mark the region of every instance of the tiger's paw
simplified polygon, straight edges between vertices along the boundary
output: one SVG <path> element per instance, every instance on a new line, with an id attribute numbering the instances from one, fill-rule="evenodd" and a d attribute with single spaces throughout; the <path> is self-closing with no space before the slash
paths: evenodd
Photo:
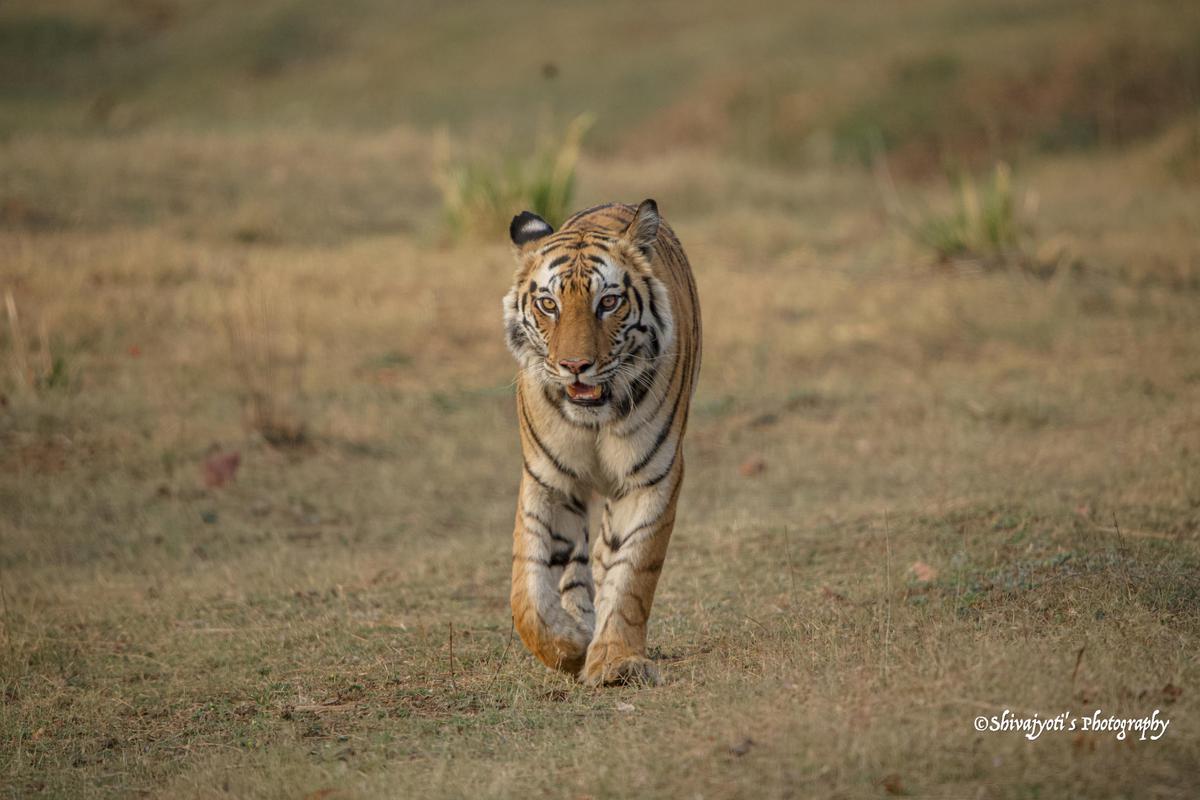
<path id="1" fill-rule="evenodd" d="M 648 658 L 626 652 L 609 654 L 618 647 L 601 647 L 601 653 L 595 653 L 596 647 L 589 654 L 580 677 L 581 681 L 590 686 L 630 685 L 657 686 L 661 680 L 657 666 Z M 596 657 L 601 655 L 609 657 Z"/>
<path id="2" fill-rule="evenodd" d="M 574 675 L 578 675 L 584 666 L 586 655 L 586 644 L 580 643 L 580 636 L 566 637 L 555 637 L 545 636 L 534 642 L 530 647 L 535 656 L 547 666 L 552 669 Z"/>

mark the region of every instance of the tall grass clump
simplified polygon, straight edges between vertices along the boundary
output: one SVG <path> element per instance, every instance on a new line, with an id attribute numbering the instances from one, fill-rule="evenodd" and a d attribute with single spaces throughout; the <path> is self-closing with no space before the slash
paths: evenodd
<path id="1" fill-rule="evenodd" d="M 39 324 L 36 347 L 27 340 L 14 295 L 11 290 L 4 290 L 4 312 L 7 320 L 8 356 L 8 369 L 14 389 L 17 393 L 34 395 L 67 386 L 69 378 L 65 357 L 60 353 L 53 353 L 44 321 Z"/>
<path id="2" fill-rule="evenodd" d="M 490 237 L 506 227 L 513 216 L 523 210 L 531 210 L 556 227 L 569 215 L 575 190 L 576 170 L 583 139 L 593 122 L 592 115 L 582 114 L 571 121 L 561 137 L 541 136 L 531 155 L 524 157 L 507 157 L 499 161 L 473 160 L 456 161 L 450 157 L 448 143 L 442 139 L 436 161 L 436 179 L 441 192 L 447 228 L 453 238 Z"/>
<path id="3" fill-rule="evenodd" d="M 1010 167 L 1000 162 L 994 168 L 990 179 L 980 184 L 967 172 L 958 176 L 953 207 L 944 213 L 928 212 L 912 226 L 912 233 L 917 242 L 933 250 L 942 261 L 965 258 L 982 260 L 994 263 L 1003 263 L 1019 256 L 1026 230 L 1017 214 Z"/>
<path id="4" fill-rule="evenodd" d="M 1019 197 L 1014 187 L 1011 168 L 1003 162 L 996 164 L 987 178 L 980 180 L 965 171 L 954 177 L 954 190 L 950 204 L 939 207 L 924 206 L 917 210 L 905 207 L 893 198 L 893 214 L 912 241 L 931 253 L 942 264 L 961 264 L 967 262 L 986 269 L 1017 267 L 1038 274 L 1053 271 L 1055 264 L 1043 264 L 1034 253 L 1032 219 L 1036 212 L 1036 195 L 1029 193 Z M 895 199 L 894 188 L 889 190 Z"/>

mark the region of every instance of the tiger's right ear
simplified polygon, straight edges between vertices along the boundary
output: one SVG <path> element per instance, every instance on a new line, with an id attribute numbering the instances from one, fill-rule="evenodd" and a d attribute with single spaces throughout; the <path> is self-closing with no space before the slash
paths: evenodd
<path id="1" fill-rule="evenodd" d="M 514 245 L 520 248 L 530 242 L 535 241 L 553 233 L 553 228 L 541 217 L 529 211 L 523 211 L 522 213 L 514 217 L 510 225 L 510 236 Z"/>

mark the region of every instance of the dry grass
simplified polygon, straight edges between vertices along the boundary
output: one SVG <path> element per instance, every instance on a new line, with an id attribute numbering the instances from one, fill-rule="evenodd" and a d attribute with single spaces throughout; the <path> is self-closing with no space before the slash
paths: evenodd
<path id="1" fill-rule="evenodd" d="M 392 30 L 348 23 L 328 41 L 285 26 L 239 102 L 265 102 L 275 115 L 240 126 L 215 110 L 234 100 L 194 95 L 210 125 L 198 130 L 184 118 L 114 135 L 57 128 L 77 100 L 27 101 L 15 133 L 0 145 L 0 287 L 12 293 L 25 345 L 6 331 L 0 349 L 0 795 L 118 797 L 568 797 L 1193 796 L 1200 785 L 1200 615 L 1200 254 L 1195 217 L 1200 187 L 1169 165 L 1193 131 L 1179 127 L 1130 148 L 1029 159 L 1020 180 L 1040 193 L 1037 247 L 1086 265 L 1039 281 L 1017 271 L 949 274 L 892 222 L 873 175 L 818 152 L 801 172 L 741 160 L 724 142 L 618 149 L 621 126 L 599 117 L 597 152 L 580 160 L 577 204 L 654 195 L 692 256 L 705 309 L 706 354 L 687 445 L 689 475 L 650 633 L 667 684 L 653 689 L 586 690 L 540 668 L 511 637 L 507 600 L 509 538 L 520 462 L 498 307 L 513 268 L 504 238 L 441 247 L 429 131 L 349 116 L 333 130 L 286 122 L 304 82 L 321 108 L 341 108 L 359 58 L 393 64 L 367 45 Z M 972 719 L 1007 709 L 1023 714 L 1160 712 L 1172 725 L 1159 742 L 1119 741 L 1107 734 L 976 734 Z M 895 17 L 804 9 L 813 62 L 852 90 L 844 58 L 886 63 L 875 51 Z M 1030 46 L 1081 21 L 1082 12 L 1062 3 L 1024 36 L 997 5 L 990 22 L 957 23 L 965 41 Z M 770 44 L 778 27 L 720 17 L 655 46 L 668 63 L 704 40 Z M 71 370 L 63 390 L 23 391 L 10 364 L 38 359 L 38 326 Z M 486 64 L 445 53 L 510 101 L 511 86 L 490 59 L 540 66 L 529 39 L 497 39 Z M 963 11 L 930 1 L 906 21 L 920 50 Z M 688 91 L 665 72 L 626 113 L 642 119 Z M 213 448 L 242 454 L 235 480 L 207 488 L 202 465 Z M 174 95 L 155 84 L 115 106 L 166 115 Z M 422 36 L 469 37 L 480 22 L 442 11 Z M 186 53 L 202 29 L 168 13 L 161 36 Z M 263 431 L 273 418 L 304 428 L 305 447 L 278 448 Z M 407 75 L 418 108 L 445 77 L 416 68 Z M 576 16 L 548 10 L 548 26 L 600 25 L 604 15 L 589 5 Z M 938 209 L 956 202 L 950 186 L 900 184 Z M 134 25 L 140 11 L 102 20 L 80 3 L 79 25 Z M 574 93 L 586 82 L 563 55 L 559 80 Z M 502 113 L 477 96 L 480 119 Z M 363 19 L 392 18 L 365 2 Z M 86 29 L 55 33 L 86 43 Z"/>
<path id="2" fill-rule="evenodd" d="M 241 383 L 240 399 L 247 428 L 258 433 L 265 441 L 275 447 L 292 448 L 304 445 L 308 439 L 308 432 L 302 409 L 304 398 L 303 376 L 307 358 L 302 319 L 286 321 L 280 319 L 290 307 L 284 288 L 278 285 L 250 284 L 244 278 L 229 298 L 224 321 L 229 345 L 229 362 L 234 368 Z"/>

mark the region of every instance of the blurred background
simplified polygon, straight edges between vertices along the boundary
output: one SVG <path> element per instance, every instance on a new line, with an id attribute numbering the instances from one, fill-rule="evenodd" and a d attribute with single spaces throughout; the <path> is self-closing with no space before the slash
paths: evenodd
<path id="1" fill-rule="evenodd" d="M 1035 795 L 1188 794 L 1196 786 L 1200 483 L 1200 4 L 1058 0 L 692 3 L 94 0 L 6 0 L 0 9 L 0 578 L 3 618 L 0 786 L 6 794 L 300 797 L 544 793 L 600 796 Z M 557 222 L 579 207 L 654 197 L 690 255 L 703 303 L 706 355 L 687 440 L 689 474 L 651 628 L 652 651 L 672 681 L 656 691 L 589 692 L 546 672 L 508 639 L 509 540 L 520 461 L 499 305 L 513 274 L 506 224 L 524 208 Z M 969 720 L 1008 706 L 1040 712 L 1170 712 L 1172 732 L 1152 746 L 1104 738 L 976 736 Z"/>

